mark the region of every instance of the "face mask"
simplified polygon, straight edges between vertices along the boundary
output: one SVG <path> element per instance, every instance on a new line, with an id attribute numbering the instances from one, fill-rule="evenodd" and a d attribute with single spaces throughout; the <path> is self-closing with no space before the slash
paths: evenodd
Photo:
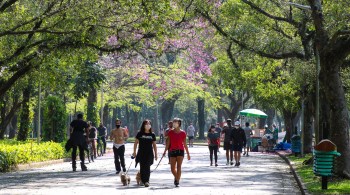
<path id="1" fill-rule="evenodd" d="M 121 125 L 116 125 L 116 128 L 120 128 Z"/>
<path id="2" fill-rule="evenodd" d="M 179 126 L 177 123 L 173 123 L 173 127 L 176 128 L 180 127 Z"/>
<path id="3" fill-rule="evenodd" d="M 151 129 L 151 125 L 145 125 L 145 129 L 147 130 Z"/>

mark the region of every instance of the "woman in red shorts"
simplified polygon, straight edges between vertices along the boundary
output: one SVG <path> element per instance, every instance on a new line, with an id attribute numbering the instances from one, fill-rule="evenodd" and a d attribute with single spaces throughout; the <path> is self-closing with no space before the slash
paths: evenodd
<path id="1" fill-rule="evenodd" d="M 174 184 L 177 188 L 178 187 L 181 176 L 181 168 L 184 156 L 184 151 L 186 150 L 187 155 L 187 159 L 190 160 L 190 155 L 187 147 L 186 140 L 186 135 L 185 131 L 181 130 L 181 119 L 177 118 L 176 117 L 173 121 L 173 130 L 168 132 L 168 139 L 166 147 L 163 156 L 165 156 L 167 150 L 169 150 L 170 157 L 171 171 L 174 176 Z"/>

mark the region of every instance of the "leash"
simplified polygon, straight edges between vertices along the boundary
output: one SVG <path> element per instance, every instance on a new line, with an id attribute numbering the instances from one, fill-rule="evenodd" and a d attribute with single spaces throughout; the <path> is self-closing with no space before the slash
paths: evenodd
<path id="1" fill-rule="evenodd" d="M 127 174 L 134 160 L 132 160 L 126 172 L 124 173 Z M 132 157 L 132 159 L 133 159 L 133 158 Z"/>
<path id="2" fill-rule="evenodd" d="M 163 154 L 162 156 L 154 170 L 151 171 L 151 174 L 153 172 L 157 169 L 161 162 L 164 156 Z"/>

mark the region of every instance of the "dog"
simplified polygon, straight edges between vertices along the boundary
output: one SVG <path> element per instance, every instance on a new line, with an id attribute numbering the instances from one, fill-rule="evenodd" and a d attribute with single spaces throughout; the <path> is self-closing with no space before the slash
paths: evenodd
<path id="1" fill-rule="evenodd" d="M 140 185 L 141 183 L 141 176 L 139 171 L 136 175 L 136 179 L 137 185 Z"/>
<path id="2" fill-rule="evenodd" d="M 120 176 L 122 184 L 124 185 L 122 186 L 126 186 L 130 184 L 130 176 L 125 173 L 122 173 Z"/>

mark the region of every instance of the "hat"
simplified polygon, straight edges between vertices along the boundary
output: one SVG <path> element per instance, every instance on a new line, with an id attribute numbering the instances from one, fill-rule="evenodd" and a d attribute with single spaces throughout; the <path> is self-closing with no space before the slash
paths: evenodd
<path id="1" fill-rule="evenodd" d="M 239 126 L 240 124 L 239 120 L 238 122 L 237 120 L 235 123 L 235 126 Z"/>

